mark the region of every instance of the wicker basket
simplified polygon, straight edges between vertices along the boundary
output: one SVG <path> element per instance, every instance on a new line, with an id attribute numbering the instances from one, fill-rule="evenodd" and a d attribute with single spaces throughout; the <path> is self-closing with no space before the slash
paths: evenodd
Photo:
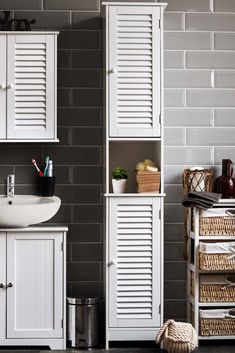
<path id="1" fill-rule="evenodd" d="M 199 269 L 201 270 L 210 271 L 214 271 L 218 270 L 225 271 L 225 270 L 230 271 L 235 270 L 235 257 L 231 258 L 231 254 L 221 253 L 223 254 L 208 254 L 201 252 L 199 252 Z"/>
<path id="2" fill-rule="evenodd" d="M 225 336 L 234 335 L 235 333 L 235 317 L 234 312 L 235 310 L 231 308 L 226 308 L 228 309 L 222 308 L 224 309 L 204 309 L 199 311 L 200 321 L 200 334 L 203 336 Z"/>
<path id="3" fill-rule="evenodd" d="M 234 302 L 235 294 L 235 286 L 230 284 L 234 284 L 230 281 L 230 276 L 226 275 L 208 275 L 210 276 L 210 280 L 206 284 L 206 279 L 204 281 L 203 278 L 209 277 L 207 276 L 203 276 L 203 274 L 200 278 L 199 293 L 200 302 L 206 303 L 221 302 Z"/>
<path id="4" fill-rule="evenodd" d="M 226 336 L 235 335 L 235 319 L 228 318 L 222 319 L 212 319 L 200 318 L 200 334 L 203 336 Z"/>
<path id="5" fill-rule="evenodd" d="M 208 271 L 219 270 L 226 270 L 230 271 L 231 270 L 235 270 L 235 257 L 231 258 L 231 254 L 227 253 L 216 253 L 218 254 L 213 253 L 209 254 L 210 253 L 199 252 L 199 269 Z"/>
<path id="6" fill-rule="evenodd" d="M 159 192 L 160 188 L 160 180 L 161 172 L 156 172 L 142 171 L 138 171 L 136 177 L 138 193 L 147 192 Z"/>
<path id="7" fill-rule="evenodd" d="M 227 235 L 229 236 L 234 235 L 235 237 L 235 217 L 223 216 L 225 217 L 200 217 L 199 224 L 199 234 L 202 235 L 222 235 L 220 236 Z"/>

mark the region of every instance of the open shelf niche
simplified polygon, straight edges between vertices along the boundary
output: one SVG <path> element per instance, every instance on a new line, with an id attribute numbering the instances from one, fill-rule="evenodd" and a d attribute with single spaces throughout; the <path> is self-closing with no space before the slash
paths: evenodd
<path id="1" fill-rule="evenodd" d="M 150 159 L 156 164 L 160 172 L 161 160 L 161 154 L 160 141 L 109 141 L 109 170 L 107 170 L 109 177 L 109 188 L 108 193 L 112 193 L 112 172 L 117 165 L 126 169 L 128 174 L 128 179 L 126 187 L 126 193 L 137 193 L 136 174 L 136 167 L 137 163 L 142 161 L 146 159 Z"/>

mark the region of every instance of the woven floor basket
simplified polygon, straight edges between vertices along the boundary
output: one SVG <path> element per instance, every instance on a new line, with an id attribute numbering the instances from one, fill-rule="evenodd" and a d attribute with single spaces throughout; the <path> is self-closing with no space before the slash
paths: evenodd
<path id="1" fill-rule="evenodd" d="M 225 319 L 214 319 L 200 318 L 200 334 L 203 336 L 226 336 L 235 335 L 235 319 L 229 319 L 231 318 Z"/>
<path id="2" fill-rule="evenodd" d="M 209 303 L 214 302 L 234 302 L 235 298 L 235 287 L 225 287 L 224 285 L 220 284 L 200 284 L 200 293 L 199 291 L 200 298 L 200 302 L 205 302 Z"/>
<path id="3" fill-rule="evenodd" d="M 235 217 L 200 217 L 199 224 L 199 234 L 202 235 L 234 235 L 235 237 Z"/>
<path id="4" fill-rule="evenodd" d="M 138 171 L 136 175 L 137 187 L 137 189 L 138 193 L 147 192 L 159 192 L 160 188 L 160 180 L 161 172 L 154 172 L 142 171 Z"/>
<path id="5" fill-rule="evenodd" d="M 199 253 L 199 268 L 202 270 L 206 270 L 210 271 L 217 270 L 235 270 L 235 257 L 231 258 L 230 259 L 231 254 L 223 254 L 225 253 L 217 254 L 208 254 L 200 252 Z"/>
<path id="6" fill-rule="evenodd" d="M 156 343 L 161 344 L 162 342 L 162 347 L 169 353 L 188 353 L 192 352 L 195 348 L 197 344 L 197 337 L 196 332 L 192 325 L 188 323 L 180 322 L 176 322 L 173 320 L 167 320 L 159 331 L 156 338 Z"/>

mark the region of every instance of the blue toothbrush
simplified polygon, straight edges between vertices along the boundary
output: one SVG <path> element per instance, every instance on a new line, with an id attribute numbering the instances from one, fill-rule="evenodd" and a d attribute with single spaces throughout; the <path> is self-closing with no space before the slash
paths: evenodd
<path id="1" fill-rule="evenodd" d="M 46 167 L 45 165 L 44 174 L 43 172 L 44 176 L 46 176 L 49 163 L 49 157 L 48 155 L 45 159 Z"/>

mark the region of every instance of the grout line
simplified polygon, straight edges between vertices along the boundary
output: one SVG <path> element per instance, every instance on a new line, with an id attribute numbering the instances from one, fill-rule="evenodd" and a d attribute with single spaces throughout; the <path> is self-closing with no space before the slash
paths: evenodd
<path id="1" fill-rule="evenodd" d="M 215 150 L 214 146 L 212 146 L 211 151 L 211 160 L 213 167 L 215 164 L 215 157 L 214 159 L 215 154 Z"/>
<path id="2" fill-rule="evenodd" d="M 215 108 L 212 108 L 212 127 L 215 128 Z M 226 128 L 226 126 L 223 127 Z"/>
<path id="3" fill-rule="evenodd" d="M 212 44 L 211 42 L 212 45 L 211 50 L 214 51 L 215 45 L 215 33 L 213 30 L 212 34 L 211 38 L 212 36 Z"/>
<path id="4" fill-rule="evenodd" d="M 210 11 L 213 12 L 214 12 L 214 0 L 210 0 Z"/>
<path id="5" fill-rule="evenodd" d="M 183 16 L 183 30 L 185 33 L 186 27 L 186 14 L 184 11 Z"/>
<path id="6" fill-rule="evenodd" d="M 186 109 L 187 105 L 187 90 L 185 87 L 184 92 L 184 106 Z"/>
<path id="7" fill-rule="evenodd" d="M 215 71 L 214 68 L 211 72 L 211 88 L 215 88 Z"/>

